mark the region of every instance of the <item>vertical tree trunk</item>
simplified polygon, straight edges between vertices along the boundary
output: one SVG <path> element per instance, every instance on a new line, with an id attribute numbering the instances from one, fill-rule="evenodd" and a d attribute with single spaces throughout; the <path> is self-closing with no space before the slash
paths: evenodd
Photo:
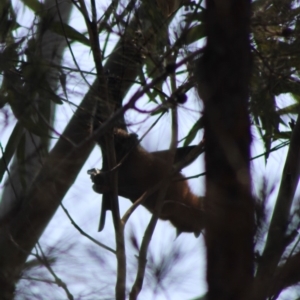
<path id="1" fill-rule="evenodd" d="M 250 0 L 244 0 L 237 1 L 231 0 L 223 1 L 207 0 L 207 17 L 206 21 L 207 37 L 207 44 L 204 54 L 199 60 L 198 71 L 199 87 L 199 93 L 204 102 L 205 135 L 206 153 L 205 159 L 207 175 L 206 180 L 206 198 L 205 202 L 206 220 L 207 268 L 208 299 L 223 299 L 238 300 L 245 299 L 251 285 L 253 273 L 253 245 L 254 209 L 251 191 L 249 165 L 251 137 L 248 110 L 248 91 L 250 72 L 250 55 L 249 34 Z"/>

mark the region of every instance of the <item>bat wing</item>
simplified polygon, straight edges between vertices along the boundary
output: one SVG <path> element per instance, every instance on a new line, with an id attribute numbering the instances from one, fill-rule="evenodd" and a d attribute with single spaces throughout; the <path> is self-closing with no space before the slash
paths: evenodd
<path id="1" fill-rule="evenodd" d="M 102 197 L 102 202 L 100 215 L 100 219 L 99 223 L 98 232 L 102 231 L 105 225 L 106 215 L 107 210 L 112 210 L 111 206 L 110 195 L 108 193 L 104 193 Z"/>
<path id="2" fill-rule="evenodd" d="M 185 147 L 181 147 L 176 149 L 175 157 L 174 162 L 175 163 L 179 162 L 180 161 L 192 150 L 197 146 L 187 146 Z M 164 150 L 160 151 L 152 152 L 150 153 L 156 156 L 166 161 L 168 158 L 170 151 L 171 150 Z"/>

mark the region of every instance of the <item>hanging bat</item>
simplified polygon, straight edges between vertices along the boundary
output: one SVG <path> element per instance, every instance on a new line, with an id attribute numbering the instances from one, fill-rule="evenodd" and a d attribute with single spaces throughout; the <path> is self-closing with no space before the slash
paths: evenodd
<path id="1" fill-rule="evenodd" d="M 127 198 L 134 203 L 138 199 L 148 190 L 165 178 L 168 168 L 166 160 L 169 154 L 168 150 L 155 152 L 147 152 L 138 142 L 137 135 L 128 133 L 124 130 L 118 128 L 114 133 L 115 147 L 117 163 L 121 162 L 118 168 L 118 194 L 123 197 Z M 199 197 L 192 193 L 185 177 L 179 171 L 173 175 L 172 180 L 167 190 L 159 219 L 168 220 L 176 227 L 178 232 L 194 232 L 197 237 L 203 228 L 203 208 L 202 206 L 203 198 Z M 110 189 L 108 177 L 108 171 L 104 171 L 93 169 L 88 171 L 94 184 L 93 188 L 95 192 L 106 195 Z M 159 192 L 155 192 L 148 197 L 142 204 L 153 214 Z M 110 199 L 107 198 L 102 200 L 102 208 L 99 229 L 100 232 L 104 227 L 106 211 L 111 208 L 110 203 Z M 175 156 L 175 163 L 185 156 L 192 150 L 194 146 L 177 149 Z"/>

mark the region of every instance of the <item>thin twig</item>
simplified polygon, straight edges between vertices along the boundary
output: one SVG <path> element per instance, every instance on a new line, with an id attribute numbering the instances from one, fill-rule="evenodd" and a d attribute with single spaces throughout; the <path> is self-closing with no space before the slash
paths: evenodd
<path id="1" fill-rule="evenodd" d="M 158 183 L 150 189 L 145 192 L 142 196 L 135 201 L 125 213 L 122 218 L 121 220 L 124 226 L 126 225 L 126 223 L 131 215 L 139 205 L 140 205 L 151 195 L 162 187 L 164 182 L 162 181 Z"/>
<path id="2" fill-rule="evenodd" d="M 80 233 L 81 234 L 86 237 L 97 245 L 109 251 L 114 254 L 116 254 L 116 251 L 102 243 L 98 241 L 82 230 L 77 224 L 71 216 L 68 211 L 62 203 L 60 204 L 63 210 L 71 222 L 71 223 Z"/>
<path id="3" fill-rule="evenodd" d="M 33 254 L 47 269 L 53 277 L 55 281 L 55 285 L 56 284 L 64 290 L 69 300 L 74 300 L 74 297 L 70 292 L 68 288 L 66 283 L 60 278 L 58 277 L 54 271 L 49 263 L 47 258 L 45 255 L 39 242 L 37 242 L 37 246 L 39 250 L 41 253 L 42 257 L 38 254 L 38 250 L 36 254 Z"/>

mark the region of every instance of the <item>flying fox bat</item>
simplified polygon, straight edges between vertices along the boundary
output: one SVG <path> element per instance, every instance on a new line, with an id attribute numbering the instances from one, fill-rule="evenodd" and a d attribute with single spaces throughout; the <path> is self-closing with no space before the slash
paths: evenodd
<path id="1" fill-rule="evenodd" d="M 166 160 L 169 154 L 169 150 L 154 152 L 147 152 L 138 142 L 137 135 L 128 133 L 124 130 L 118 128 L 114 133 L 115 148 L 117 163 L 121 163 L 118 168 L 118 194 L 128 199 L 134 203 L 138 199 L 148 190 L 165 178 L 168 168 Z M 194 232 L 197 237 L 203 228 L 203 210 L 202 206 L 203 198 L 193 194 L 184 176 L 179 171 L 173 175 L 172 180 L 167 190 L 159 218 L 170 221 L 176 227 L 178 232 Z M 88 171 L 94 184 L 93 188 L 95 192 L 106 195 L 110 189 L 108 177 L 108 171 L 102 171 L 95 169 Z M 99 228 L 100 232 L 104 227 L 106 211 L 111 209 L 110 198 L 102 199 L 102 207 Z M 154 212 L 156 201 L 158 196 L 158 192 L 154 192 L 142 203 L 150 212 Z M 195 146 L 178 148 L 175 155 L 174 163 L 178 162 L 190 152 Z"/>

